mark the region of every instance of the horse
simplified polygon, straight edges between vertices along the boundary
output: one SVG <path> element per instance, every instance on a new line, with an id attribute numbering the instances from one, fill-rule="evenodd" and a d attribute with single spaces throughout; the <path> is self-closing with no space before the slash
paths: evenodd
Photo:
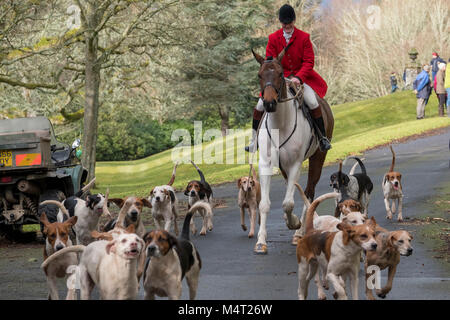
<path id="1" fill-rule="evenodd" d="M 318 140 L 310 124 L 305 117 L 294 96 L 287 88 L 281 61 L 287 49 L 286 47 L 277 57 L 266 60 L 252 50 L 253 55 L 260 65 L 258 74 L 264 106 L 265 114 L 261 122 L 258 137 L 258 145 L 260 150 L 259 159 L 259 170 L 261 190 L 261 201 L 259 206 L 260 216 L 260 226 L 257 241 L 254 250 L 254 254 L 267 254 L 267 235 L 266 224 L 267 216 L 270 210 L 270 186 L 274 163 L 279 163 L 280 170 L 287 183 L 286 191 L 282 206 L 287 227 L 291 230 L 297 230 L 293 238 L 293 245 L 302 234 L 301 222 L 297 216 L 293 214 L 294 202 L 295 183 L 299 180 L 301 167 L 304 160 L 309 159 L 308 179 L 305 193 L 309 200 L 314 201 L 315 187 L 320 178 L 324 161 L 327 152 L 320 151 Z M 316 94 L 323 115 L 327 139 L 331 141 L 334 124 L 334 118 L 330 107 L 327 102 Z M 304 219 L 306 206 L 303 207 L 302 222 Z M 278 146 L 274 138 L 278 132 Z M 300 96 L 300 101 L 304 100 Z"/>

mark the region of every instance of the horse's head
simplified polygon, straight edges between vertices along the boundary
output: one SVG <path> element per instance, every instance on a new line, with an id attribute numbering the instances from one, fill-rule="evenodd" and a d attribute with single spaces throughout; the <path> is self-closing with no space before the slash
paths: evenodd
<path id="1" fill-rule="evenodd" d="M 286 97 L 286 88 L 283 69 L 281 61 L 286 51 L 289 47 L 288 45 L 276 58 L 270 57 L 265 59 L 252 50 L 252 52 L 255 58 L 260 64 L 260 69 L 258 74 L 265 111 L 267 112 L 275 112 L 276 110 L 277 103 L 282 96 Z"/>

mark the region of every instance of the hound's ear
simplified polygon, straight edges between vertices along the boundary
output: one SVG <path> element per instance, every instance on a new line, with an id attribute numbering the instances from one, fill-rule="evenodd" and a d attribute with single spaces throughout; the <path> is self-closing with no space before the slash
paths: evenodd
<path id="1" fill-rule="evenodd" d="M 390 234 L 388 238 L 388 243 L 393 246 L 394 246 L 394 241 L 396 241 L 395 235 L 394 234 Z"/>
<path id="2" fill-rule="evenodd" d="M 188 196 L 189 194 L 189 189 L 188 191 L 189 185 L 189 183 L 186 187 L 185 192 L 184 190 L 184 195 Z"/>
<path id="3" fill-rule="evenodd" d="M 48 226 L 50 223 L 48 220 L 48 219 L 45 213 L 42 213 L 40 217 L 40 221 L 44 226 L 42 233 L 45 235 L 47 235 L 48 231 Z"/>
<path id="4" fill-rule="evenodd" d="M 385 174 L 383 181 L 383 185 L 388 181 L 389 177 L 388 178 L 388 174 L 389 173 Z"/>
<path id="5" fill-rule="evenodd" d="M 151 237 L 152 231 L 150 231 L 146 233 L 143 237 L 144 242 L 148 242 L 146 241 L 152 239 L 152 235 Z"/>
<path id="6" fill-rule="evenodd" d="M 153 197 L 154 187 L 152 190 L 151 188 L 150 195 L 149 193 L 150 197 Z"/>
<path id="7" fill-rule="evenodd" d="M 110 233 L 104 232 L 101 233 L 95 230 L 91 232 L 91 237 L 95 239 L 111 241 L 113 240 L 113 237 Z"/>
<path id="8" fill-rule="evenodd" d="M 350 181 L 349 177 L 346 175 L 344 175 L 343 180 L 343 182 L 344 186 L 348 186 L 348 185 Z"/>
<path id="9" fill-rule="evenodd" d="M 45 213 L 42 213 L 40 217 L 40 222 L 46 226 L 49 224 L 50 224 L 47 217 Z"/>
<path id="10" fill-rule="evenodd" d="M 115 241 L 116 240 L 109 242 L 106 246 L 106 251 L 109 256 L 110 252 L 116 253 L 114 252 L 116 252 Z"/>
<path id="11" fill-rule="evenodd" d="M 111 202 L 115 203 L 118 207 L 122 208 L 122 206 L 123 206 L 125 202 L 124 199 L 118 198 L 110 198 L 112 199 L 108 199 L 108 203 Z"/>
<path id="12" fill-rule="evenodd" d="M 377 225 L 376 221 L 373 215 L 368 221 L 368 224 L 374 227 Z"/>
<path id="13" fill-rule="evenodd" d="M 150 201 L 146 198 L 141 198 L 140 200 L 142 201 L 144 206 L 150 208 L 152 208 L 152 205 Z"/>
<path id="14" fill-rule="evenodd" d="M 265 59 L 261 56 L 255 52 L 254 51 L 252 48 L 251 52 L 252 50 L 253 55 L 260 65 L 264 62 Z"/>
<path id="15" fill-rule="evenodd" d="M 133 224 L 131 224 L 124 230 L 128 233 L 135 233 L 135 225 Z"/>
<path id="16" fill-rule="evenodd" d="M 169 192 L 170 198 L 172 203 L 175 202 L 176 198 L 175 197 L 175 193 L 173 191 L 169 190 Z"/>
<path id="17" fill-rule="evenodd" d="M 343 233 L 343 244 L 346 245 L 347 245 L 349 241 L 353 231 L 351 228 L 349 228 L 348 224 L 344 222 L 340 222 L 336 227 L 337 229 L 342 231 Z"/>
<path id="18" fill-rule="evenodd" d="M 64 222 L 64 224 L 71 226 L 74 226 L 76 223 L 78 219 L 78 217 L 76 216 L 74 216 Z"/>
<path id="19" fill-rule="evenodd" d="M 173 236 L 173 235 L 169 233 L 168 236 L 168 242 L 170 247 L 172 247 L 178 244 L 178 242 L 177 238 Z"/>
<path id="20" fill-rule="evenodd" d="M 238 188 L 241 188 L 241 179 L 243 178 L 239 178 L 239 181 L 238 179 L 237 184 Z"/>

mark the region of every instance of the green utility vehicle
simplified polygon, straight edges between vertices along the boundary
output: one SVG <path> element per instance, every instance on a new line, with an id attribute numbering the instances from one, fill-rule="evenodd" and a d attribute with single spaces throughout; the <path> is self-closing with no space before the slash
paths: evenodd
<path id="1" fill-rule="evenodd" d="M 0 120 L 0 230 L 20 230 L 24 224 L 39 224 L 39 203 L 44 200 L 52 199 L 61 201 L 79 191 L 87 178 L 88 172 L 79 162 L 75 155 L 76 150 L 80 144 L 79 138 L 70 146 L 56 140 L 51 122 L 45 117 L 31 117 L 14 119 Z"/>

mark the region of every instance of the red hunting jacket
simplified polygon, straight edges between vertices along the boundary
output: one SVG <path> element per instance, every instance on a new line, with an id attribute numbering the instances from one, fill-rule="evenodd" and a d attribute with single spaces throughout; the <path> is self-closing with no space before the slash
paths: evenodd
<path id="1" fill-rule="evenodd" d="M 324 97 L 327 91 L 327 85 L 325 81 L 318 73 L 313 70 L 314 64 L 314 53 L 311 41 L 310 40 L 310 35 L 294 27 L 294 31 L 289 43 L 292 43 L 282 60 L 285 78 L 291 75 L 299 77 L 303 82 L 307 84 L 322 98 Z M 271 56 L 275 58 L 286 46 L 286 41 L 283 35 L 283 30 L 279 28 L 279 30 L 269 35 L 269 39 L 266 50 L 266 57 Z"/>

